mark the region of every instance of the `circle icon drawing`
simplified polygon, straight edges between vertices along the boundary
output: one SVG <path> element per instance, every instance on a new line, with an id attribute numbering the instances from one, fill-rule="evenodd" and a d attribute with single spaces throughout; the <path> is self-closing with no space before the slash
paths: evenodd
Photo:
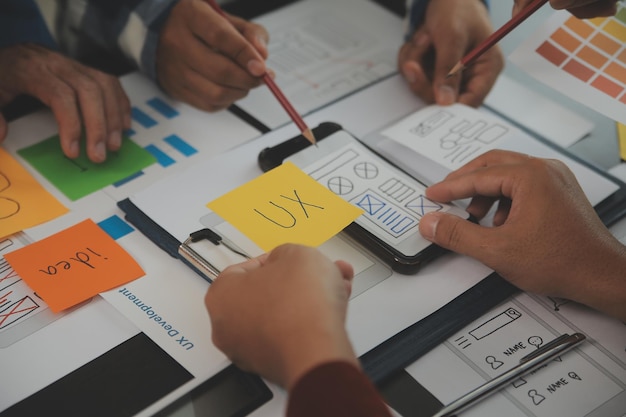
<path id="1" fill-rule="evenodd" d="M 354 166 L 354 170 L 355 174 L 361 178 L 366 179 L 372 179 L 377 177 L 379 172 L 377 166 L 369 162 L 359 162 Z"/>
<path id="2" fill-rule="evenodd" d="M 354 185 L 349 179 L 340 176 L 336 176 L 329 179 L 327 183 L 329 190 L 338 195 L 344 195 L 348 194 L 354 190 Z"/>

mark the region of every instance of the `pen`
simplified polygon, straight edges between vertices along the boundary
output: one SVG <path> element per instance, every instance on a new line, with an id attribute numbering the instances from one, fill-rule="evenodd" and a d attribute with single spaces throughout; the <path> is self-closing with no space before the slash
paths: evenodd
<path id="1" fill-rule="evenodd" d="M 571 335 L 566 334 L 562 335 L 521 359 L 519 364 L 508 371 L 496 377 L 466 394 L 439 410 L 433 417 L 445 417 L 452 416 L 468 408 L 477 402 L 496 392 L 506 384 L 543 365 L 550 360 L 570 350 L 586 339 L 584 335 L 580 333 L 575 333 Z"/>
<path id="2" fill-rule="evenodd" d="M 264 82 L 281 105 L 301 132 L 304 137 L 312 144 L 316 145 L 316 139 L 311 129 L 306 124 L 302 118 L 289 101 L 269 74 L 266 72 L 263 76 L 263 80 Z M 230 22 L 224 12 L 215 0 L 205 0 L 216 12 L 226 19 L 226 21 Z"/>
<path id="3" fill-rule="evenodd" d="M 487 38 L 461 59 L 446 76 L 450 77 L 469 66 L 485 52 L 511 31 L 525 20 L 549 0 L 534 0 L 534 1 L 509 20 L 509 21 Z"/>

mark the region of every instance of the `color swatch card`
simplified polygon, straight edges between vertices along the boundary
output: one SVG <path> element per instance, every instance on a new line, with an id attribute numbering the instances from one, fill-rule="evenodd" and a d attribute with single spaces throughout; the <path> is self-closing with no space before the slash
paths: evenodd
<path id="1" fill-rule="evenodd" d="M 580 20 L 565 11 L 556 12 L 542 28 L 510 55 L 510 60 L 534 77 L 570 97 L 617 121 L 626 123 L 626 4 L 620 0 L 617 13 L 614 17 Z"/>

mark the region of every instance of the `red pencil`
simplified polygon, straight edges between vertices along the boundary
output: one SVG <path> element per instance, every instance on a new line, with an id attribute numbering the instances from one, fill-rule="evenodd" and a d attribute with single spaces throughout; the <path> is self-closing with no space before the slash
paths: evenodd
<path id="1" fill-rule="evenodd" d="M 549 0 L 534 0 L 534 1 L 512 18 L 505 24 L 486 39 L 461 59 L 448 74 L 447 77 L 450 77 L 461 71 L 471 64 L 485 52 L 515 28 L 547 2 Z"/>
<path id="2" fill-rule="evenodd" d="M 316 145 L 316 139 L 311 129 L 306 124 L 300 115 L 295 109 L 274 81 L 270 75 L 266 72 L 263 77 L 264 82 L 299 129 L 304 137 L 312 144 Z M 228 21 L 227 16 L 215 0 L 205 0 L 214 10 Z"/>

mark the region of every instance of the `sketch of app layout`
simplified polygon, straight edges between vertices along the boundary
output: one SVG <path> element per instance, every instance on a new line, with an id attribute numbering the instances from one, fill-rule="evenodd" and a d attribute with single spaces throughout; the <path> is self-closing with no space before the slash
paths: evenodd
<path id="1" fill-rule="evenodd" d="M 20 340 L 64 315 L 64 313 L 56 314 L 52 313 L 46 303 L 29 287 L 23 281 L 16 272 L 4 258 L 4 254 L 11 252 L 24 246 L 20 240 L 14 237 L 7 237 L 0 240 L 0 348 L 6 347 Z"/>
<path id="2" fill-rule="evenodd" d="M 365 48 L 370 40 L 376 42 L 366 33 L 362 40 L 357 36 L 349 37 L 349 33 L 342 33 L 338 24 L 334 27 L 332 18 L 327 21 L 318 17 L 310 21 L 303 31 L 279 33 L 271 45 L 268 66 L 275 70 L 277 80 L 287 95 L 301 111 L 308 112 L 328 102 L 332 101 L 395 72 L 394 61 L 395 57 L 391 49 L 385 50 Z"/>
<path id="3" fill-rule="evenodd" d="M 511 136 L 512 127 L 505 124 L 491 115 L 463 105 L 456 104 L 451 106 L 442 107 L 438 106 L 430 106 L 415 113 L 383 131 L 383 135 L 450 169 L 456 169 L 483 153 L 499 146 L 507 137 Z"/>
<path id="4" fill-rule="evenodd" d="M 297 16 L 291 16 L 287 19 L 278 19 L 279 14 L 258 20 L 272 33 L 269 44 L 267 66 L 276 73 L 275 79 L 277 83 L 299 112 L 306 114 L 325 105 L 397 72 L 396 63 L 397 50 L 400 44 L 396 33 L 388 28 L 398 27 L 397 18 L 373 3 L 353 1 L 344 2 L 312 1 L 299 3 Z M 273 114 L 275 110 L 280 110 L 271 99 L 271 94 L 267 89 L 259 88 L 251 91 L 249 95 L 238 103 L 240 107 L 270 127 L 274 127 L 287 121 L 284 111 Z"/>
<path id="5" fill-rule="evenodd" d="M 559 415 L 578 416 L 585 416 L 604 407 L 613 407 L 617 404 L 626 404 L 626 382 L 591 358 L 587 351 L 597 349 L 589 344 L 584 345 L 557 358 L 535 371 L 516 380 L 504 390 L 505 396 L 527 416 L 546 417 Z M 521 303 L 512 299 L 470 325 L 446 341 L 445 345 L 487 380 L 499 375 L 518 364 L 520 359 L 554 339 L 562 333 L 574 333 L 574 331 L 559 332 L 533 314 Z"/>
<path id="6" fill-rule="evenodd" d="M 342 147 L 305 168 L 309 175 L 335 193 L 363 210 L 362 218 L 372 227 L 386 232 L 382 234 L 376 233 L 391 244 L 395 244 L 403 240 L 410 231 L 415 231 L 421 217 L 430 211 L 446 211 L 449 207 L 428 200 L 424 195 L 424 188 L 413 179 L 398 171 L 392 170 L 380 159 L 373 157 L 367 149 L 355 143 Z"/>

